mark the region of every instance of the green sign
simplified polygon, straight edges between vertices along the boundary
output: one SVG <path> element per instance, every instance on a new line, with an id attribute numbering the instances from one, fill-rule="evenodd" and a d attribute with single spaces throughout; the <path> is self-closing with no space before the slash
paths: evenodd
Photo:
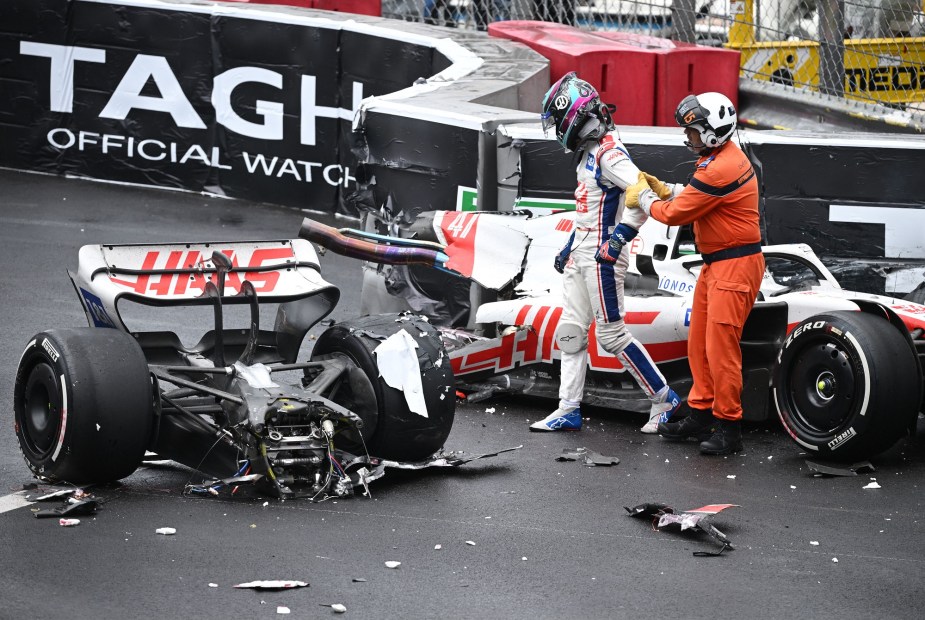
<path id="1" fill-rule="evenodd" d="M 524 208 L 574 211 L 575 207 L 575 200 L 549 199 L 518 197 L 512 209 L 519 209 Z M 478 211 L 477 196 L 477 191 L 475 188 L 458 186 L 457 196 L 456 211 Z"/>

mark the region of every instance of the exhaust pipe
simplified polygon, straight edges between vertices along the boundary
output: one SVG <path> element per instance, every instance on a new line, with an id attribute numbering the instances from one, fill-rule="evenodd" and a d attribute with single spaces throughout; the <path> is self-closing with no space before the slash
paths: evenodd
<path id="1" fill-rule="evenodd" d="M 317 244 L 337 254 L 361 260 L 392 265 L 423 265 L 440 269 L 449 258 L 444 252 L 431 249 L 382 244 L 345 236 L 337 229 L 315 221 L 309 218 L 304 218 L 299 233 L 300 237 Z"/>

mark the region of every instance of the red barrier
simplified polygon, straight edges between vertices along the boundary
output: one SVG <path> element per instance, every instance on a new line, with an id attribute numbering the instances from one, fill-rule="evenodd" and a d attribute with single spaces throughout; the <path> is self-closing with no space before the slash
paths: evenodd
<path id="1" fill-rule="evenodd" d="M 381 16 L 381 0 L 314 0 L 314 8 L 323 10 L 374 16 Z"/>
<path id="2" fill-rule="evenodd" d="M 557 80 L 568 71 L 576 71 L 579 77 L 588 81 L 598 89 L 604 102 L 616 105 L 617 109 L 614 118 L 618 125 L 654 125 L 655 97 L 656 55 L 647 50 L 608 39 L 566 25 L 537 21 L 500 21 L 488 25 L 489 35 L 523 43 L 547 58 L 550 63 L 551 82 Z"/>
<path id="3" fill-rule="evenodd" d="M 304 8 L 315 8 L 315 0 L 228 0 L 234 2 L 261 4 L 271 4 L 287 6 L 292 6 Z"/>
<path id="4" fill-rule="evenodd" d="M 247 2 L 257 4 L 271 4 L 307 8 L 364 15 L 381 16 L 381 0 L 230 0 L 236 2 Z"/>
<path id="5" fill-rule="evenodd" d="M 661 126 L 677 126 L 673 115 L 679 102 L 687 95 L 713 91 L 725 94 L 737 107 L 738 103 L 738 84 L 740 65 L 740 52 L 736 50 L 708 47 L 639 34 L 619 32 L 598 32 L 594 34 L 622 44 L 634 46 L 654 54 L 657 59 L 655 79 L 655 124 Z"/>

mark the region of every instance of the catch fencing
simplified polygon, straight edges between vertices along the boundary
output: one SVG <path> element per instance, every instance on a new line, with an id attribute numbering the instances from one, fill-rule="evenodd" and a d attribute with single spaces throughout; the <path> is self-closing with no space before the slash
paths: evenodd
<path id="1" fill-rule="evenodd" d="M 925 19 L 922 0 L 488 0 L 382 0 L 382 16 L 444 26 L 484 30 L 490 22 L 505 20 L 536 20 L 563 23 L 584 29 L 628 31 L 706 45 L 730 47 L 741 50 L 741 77 L 841 99 L 879 104 L 909 111 L 917 115 L 925 111 Z"/>

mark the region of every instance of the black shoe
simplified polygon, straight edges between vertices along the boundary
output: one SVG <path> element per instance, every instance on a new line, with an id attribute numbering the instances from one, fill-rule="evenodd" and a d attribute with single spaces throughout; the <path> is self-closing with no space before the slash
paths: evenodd
<path id="1" fill-rule="evenodd" d="M 677 422 L 660 423 L 657 430 L 659 435 L 671 441 L 682 441 L 688 438 L 694 437 L 701 441 L 711 437 L 717 420 L 713 416 L 711 410 L 697 409 L 691 408 L 691 414 Z"/>
<path id="2" fill-rule="evenodd" d="M 711 438 L 705 441 L 700 444 L 700 450 L 702 454 L 713 455 L 725 455 L 740 452 L 743 448 L 741 433 L 741 420 L 734 421 L 721 419 L 717 421 L 717 427 Z"/>

